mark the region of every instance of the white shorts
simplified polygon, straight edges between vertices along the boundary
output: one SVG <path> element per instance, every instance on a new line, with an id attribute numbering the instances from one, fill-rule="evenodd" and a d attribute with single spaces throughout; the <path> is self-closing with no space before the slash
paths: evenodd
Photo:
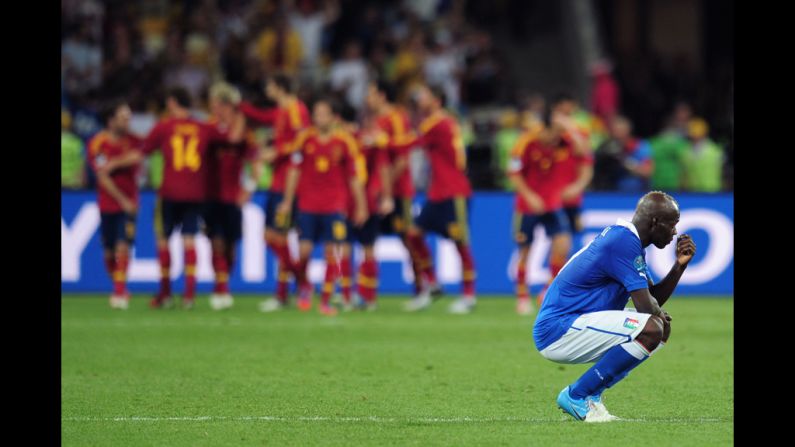
<path id="1" fill-rule="evenodd" d="M 558 363 L 577 364 L 598 361 L 611 347 L 634 340 L 643 330 L 651 314 L 642 313 L 626 309 L 622 311 L 603 311 L 584 314 L 578 317 L 566 333 L 560 338 L 539 353 L 547 359 Z"/>

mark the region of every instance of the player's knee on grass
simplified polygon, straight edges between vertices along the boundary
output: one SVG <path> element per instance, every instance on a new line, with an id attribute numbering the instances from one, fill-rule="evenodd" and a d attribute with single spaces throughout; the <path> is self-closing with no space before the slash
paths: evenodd
<path id="1" fill-rule="evenodd" d="M 664 326 L 663 321 L 660 317 L 653 315 L 648 319 L 643 331 L 635 339 L 640 343 L 650 352 L 656 348 L 663 339 L 664 331 Z"/>

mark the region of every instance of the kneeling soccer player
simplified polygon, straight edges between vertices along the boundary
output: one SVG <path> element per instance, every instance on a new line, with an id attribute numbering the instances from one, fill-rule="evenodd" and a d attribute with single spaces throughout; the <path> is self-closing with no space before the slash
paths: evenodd
<path id="1" fill-rule="evenodd" d="M 617 223 L 604 229 L 595 239 L 571 258 L 550 285 L 533 329 L 534 341 L 542 356 L 555 362 L 573 364 L 595 362 L 577 381 L 561 390 L 557 399 L 558 406 L 576 419 L 588 422 L 601 422 L 617 418 L 608 413 L 602 401 L 602 392 L 614 385 L 666 343 L 669 337 L 671 317 L 661 308 L 671 295 L 697 248 L 689 235 L 681 235 L 677 240 L 675 265 L 659 284 L 653 284 L 645 260 L 645 247 L 653 243 L 658 249 L 667 246 L 677 233 L 675 226 L 679 220 L 679 204 L 670 196 L 661 192 L 651 192 L 640 198 L 631 223 L 620 219 Z M 624 309 L 630 297 L 636 309 Z"/>

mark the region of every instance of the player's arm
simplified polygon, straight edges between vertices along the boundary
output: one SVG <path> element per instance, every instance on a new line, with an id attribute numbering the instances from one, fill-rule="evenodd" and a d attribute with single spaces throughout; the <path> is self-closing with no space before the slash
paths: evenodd
<path id="1" fill-rule="evenodd" d="M 364 185 L 367 177 L 366 166 L 366 162 L 363 155 L 359 150 L 358 145 L 353 138 L 346 139 L 347 148 L 345 161 L 349 179 L 349 187 L 354 199 L 355 206 L 354 215 L 352 220 L 355 225 L 359 226 L 365 223 L 368 218 L 368 213 Z"/>
<path id="2" fill-rule="evenodd" d="M 240 103 L 240 110 L 245 117 L 257 122 L 271 127 L 275 122 L 277 108 L 264 109 L 253 106 L 251 103 L 244 101 Z"/>
<path id="3" fill-rule="evenodd" d="M 295 152 L 291 158 L 291 163 L 286 174 L 284 194 L 282 201 L 277 208 L 277 214 L 288 214 L 292 208 L 298 183 L 300 179 L 300 171 L 303 160 L 303 156 L 301 152 Z"/>
<path id="4" fill-rule="evenodd" d="M 143 160 L 144 156 L 139 150 L 132 150 L 107 162 L 100 170 L 106 173 L 111 173 L 115 170 L 137 165 Z"/>
<path id="5" fill-rule="evenodd" d="M 566 116 L 561 113 L 556 113 L 552 119 L 564 129 L 567 137 L 571 143 L 576 154 L 582 156 L 590 153 L 591 149 L 587 136 L 580 132 L 575 121 L 570 117 Z"/>
<path id="6" fill-rule="evenodd" d="M 673 293 L 681 277 L 696 251 L 696 246 L 689 235 L 683 234 L 677 238 L 676 253 L 676 261 L 664 279 L 658 283 L 650 287 L 650 293 L 658 300 L 660 305 L 664 305 Z"/>
<path id="7" fill-rule="evenodd" d="M 402 135 L 396 135 L 390 143 L 390 150 L 394 151 L 398 154 L 392 167 L 390 173 L 392 179 L 397 179 L 409 168 L 409 156 L 413 148 L 421 146 L 426 142 L 424 137 L 421 135 L 417 135 L 412 132 L 408 132 Z"/>
<path id="8" fill-rule="evenodd" d="M 525 161 L 523 160 L 527 142 L 526 138 L 520 138 L 512 151 L 512 157 L 509 162 L 508 176 L 509 180 L 513 185 L 517 193 L 534 212 L 539 213 L 544 213 L 544 204 L 542 198 L 533 190 L 532 190 L 524 179 L 524 175 L 527 168 Z"/>
<path id="9" fill-rule="evenodd" d="M 670 321 L 670 317 L 663 311 L 658 302 L 651 294 L 648 288 L 641 288 L 630 292 L 631 299 L 637 312 L 655 315 L 661 317 L 665 321 Z"/>
<path id="10" fill-rule="evenodd" d="M 593 164 L 589 163 L 581 163 L 578 169 L 578 176 L 576 180 L 569 185 L 560 193 L 563 200 L 571 199 L 578 196 L 583 193 L 592 180 L 594 173 Z"/>
<path id="11" fill-rule="evenodd" d="M 103 170 L 97 170 L 97 180 L 103 189 L 110 194 L 113 199 L 117 201 L 121 207 L 126 213 L 133 214 L 137 211 L 137 207 L 135 203 L 122 192 L 115 184 L 112 180 L 108 172 Z"/>

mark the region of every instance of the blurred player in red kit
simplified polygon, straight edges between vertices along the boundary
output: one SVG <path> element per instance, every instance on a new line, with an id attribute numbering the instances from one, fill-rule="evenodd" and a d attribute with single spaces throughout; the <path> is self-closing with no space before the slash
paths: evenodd
<path id="1" fill-rule="evenodd" d="M 377 127 L 372 117 L 365 118 L 365 124 L 361 129 L 355 122 L 356 111 L 351 106 L 343 107 L 338 118 L 341 126 L 355 137 L 360 148 L 357 174 L 362 175 L 369 218 L 363 225 L 357 226 L 353 221 L 357 206 L 353 190 L 349 188 L 347 214 L 347 238 L 341 247 L 340 262 L 340 279 L 344 310 L 352 310 L 354 305 L 370 311 L 375 310 L 379 275 L 377 262 L 375 256 L 375 244 L 381 225 L 383 202 L 392 198 L 384 193 L 383 185 L 390 185 L 387 145 L 389 140 L 388 135 Z M 356 299 L 352 299 L 352 247 L 357 242 L 361 245 L 364 259 L 360 263 L 356 279 L 357 287 Z"/>
<path id="2" fill-rule="evenodd" d="M 283 201 L 286 175 L 289 168 L 291 155 L 295 148 L 294 141 L 298 133 L 310 124 L 309 113 L 304 103 L 294 95 L 290 78 L 284 75 L 275 75 L 267 78 L 265 90 L 267 97 L 276 102 L 277 107 L 269 109 L 259 109 L 246 102 L 241 103 L 241 111 L 250 119 L 266 125 L 273 126 L 273 147 L 265 151 L 264 159 L 272 168 L 272 179 L 265 205 L 266 223 L 265 238 L 267 246 L 273 251 L 279 263 L 276 292 L 276 297 L 266 300 L 260 304 L 260 310 L 264 312 L 281 310 L 287 303 L 290 272 L 295 273 L 295 264 L 290 255 L 287 236 L 289 229 L 294 226 L 293 220 L 281 221 L 276 212 L 277 206 Z M 294 218 L 296 213 L 292 212 L 283 216 Z"/>
<path id="3" fill-rule="evenodd" d="M 143 153 L 147 155 L 158 149 L 162 152 L 164 169 L 162 185 L 159 189 L 155 215 L 155 228 L 161 275 L 159 291 L 149 304 L 154 308 L 170 307 L 172 303 L 171 295 L 170 268 L 171 259 L 168 243 L 169 237 L 175 229 L 180 228 L 184 244 L 185 286 L 183 307 L 192 308 L 195 302 L 197 261 L 195 243 L 195 236 L 199 228 L 199 219 L 204 214 L 207 197 L 207 177 L 211 144 L 216 143 L 238 143 L 242 141 L 244 120 L 242 115 L 237 116 L 227 138 L 215 126 L 191 117 L 189 110 L 191 99 L 186 89 L 178 87 L 167 92 L 166 105 L 169 116 L 157 123 L 143 143 Z"/>
<path id="4" fill-rule="evenodd" d="M 538 296 L 538 303 L 540 307 L 546 289 L 567 259 L 571 248 L 573 238 L 583 230 L 581 219 L 583 198 L 584 192 L 593 178 L 594 159 L 589 141 L 589 131 L 574 122 L 573 117 L 578 107 L 576 99 L 568 93 L 560 93 L 554 98 L 550 105 L 552 113 L 564 116 L 567 123 L 569 135 L 579 135 L 584 139 L 586 144 L 579 150 L 575 151 L 574 156 L 568 158 L 562 162 L 561 176 L 566 186 L 561 192 L 563 210 L 567 218 L 569 235 L 568 242 L 563 259 L 554 265 L 550 264 L 550 281 Z"/>
<path id="5" fill-rule="evenodd" d="M 307 277 L 307 267 L 315 243 L 323 243 L 326 262 L 325 283 L 333 285 L 338 275 L 339 263 L 337 256 L 340 244 L 345 241 L 347 230 L 344 216 L 347 207 L 349 187 L 356 203 L 352 221 L 357 226 L 363 225 L 368 217 L 364 188 L 361 180 L 365 174 L 357 171 L 362 165 L 357 166 L 357 160 L 360 156 L 358 146 L 353 135 L 335 125 L 335 105 L 328 98 L 315 101 L 313 108 L 313 126 L 301 132 L 294 143 L 298 149 L 291 155 L 291 166 L 286 180 L 283 200 L 276 209 L 280 218 L 287 218 L 292 211 L 295 198 L 297 193 L 298 222 L 300 237 L 300 256 L 297 272 L 299 287 L 298 309 L 302 311 L 310 311 L 313 288 Z M 333 316 L 337 311 L 330 303 L 331 290 L 324 288 L 321 295 L 320 313 Z"/>
<path id="6" fill-rule="evenodd" d="M 427 280 L 425 284 L 436 284 L 436 280 L 429 248 L 424 238 L 425 232 L 431 231 L 453 241 L 461 258 L 463 287 L 462 296 L 449 307 L 448 312 L 462 314 L 472 312 L 476 303 L 474 282 L 476 275 L 474 261 L 471 250 L 468 218 L 470 197 L 472 192 L 466 173 L 466 154 L 459 126 L 455 119 L 444 110 L 445 95 L 442 90 L 436 87 L 420 86 L 414 94 L 419 109 L 424 118 L 419 127 L 419 136 L 416 144 L 424 148 L 430 163 L 431 176 L 427 194 L 428 198 L 420 214 L 409 228 L 407 236 L 414 258 L 418 261 Z M 416 311 L 427 307 L 432 303 L 430 287 L 425 286 L 417 296 L 406 304 L 405 310 Z"/>
<path id="7" fill-rule="evenodd" d="M 129 305 L 130 295 L 127 289 L 126 277 L 129 263 L 130 250 L 134 242 L 137 210 L 139 206 L 138 191 L 136 176 L 141 158 L 139 150 L 142 141 L 129 133 L 129 125 L 132 112 L 125 102 L 114 102 L 102 111 L 102 120 L 106 127 L 92 138 L 88 144 L 88 157 L 91 168 L 96 172 L 98 183 L 98 202 L 101 224 L 101 236 L 105 265 L 113 281 L 113 291 L 110 297 L 110 307 L 120 309 L 127 309 Z"/>
<path id="8" fill-rule="evenodd" d="M 384 81 L 380 80 L 370 84 L 368 88 L 367 103 L 368 109 L 376 115 L 376 125 L 387 137 L 387 160 L 391 182 L 384 182 L 382 194 L 383 200 L 380 206 L 381 213 L 385 215 L 381 222 L 381 234 L 399 234 L 410 256 L 414 275 L 414 294 L 419 295 L 424 288 L 428 288 L 433 296 L 440 296 L 441 290 L 433 277 L 425 278 L 422 272 L 429 265 L 421 265 L 423 261 L 414 258 L 407 236 L 407 231 L 413 219 L 412 212 L 412 203 L 415 192 L 409 168 L 409 154 L 417 139 L 412 129 L 408 113 L 394 103 L 396 94 L 394 86 Z"/>
<path id="9" fill-rule="evenodd" d="M 236 245 L 242 236 L 242 208 L 250 199 L 256 187 L 256 180 L 260 176 L 262 165 L 258 158 L 257 148 L 250 137 L 237 144 L 227 144 L 215 146 L 209 157 L 208 188 L 207 233 L 212 245 L 212 262 L 215 275 L 215 285 L 210 298 L 210 306 L 215 310 L 227 309 L 233 305 L 233 299 L 229 289 L 229 276 L 234 264 Z M 233 125 L 241 98 L 239 91 L 234 87 L 224 82 L 218 82 L 211 87 L 209 97 L 212 118 L 211 122 L 216 125 L 221 133 L 226 135 Z M 251 163 L 251 176 L 244 176 L 244 163 Z"/>
<path id="10" fill-rule="evenodd" d="M 569 222 L 562 209 L 562 192 L 569 183 L 564 171 L 567 167 L 566 163 L 587 149 L 587 140 L 578 134 L 572 120 L 560 113 L 553 113 L 547 116 L 543 127 L 528 130 L 520 136 L 513 148 L 508 173 L 511 181 L 516 189 L 516 208 L 513 231 L 515 240 L 519 247 L 516 278 L 517 312 L 521 315 L 529 315 L 533 310 L 527 283 L 527 262 L 534 236 L 534 230 L 537 225 L 543 225 L 546 235 L 552 240 L 549 263 L 553 278 L 565 263 L 571 244 L 571 239 L 568 230 Z"/>

